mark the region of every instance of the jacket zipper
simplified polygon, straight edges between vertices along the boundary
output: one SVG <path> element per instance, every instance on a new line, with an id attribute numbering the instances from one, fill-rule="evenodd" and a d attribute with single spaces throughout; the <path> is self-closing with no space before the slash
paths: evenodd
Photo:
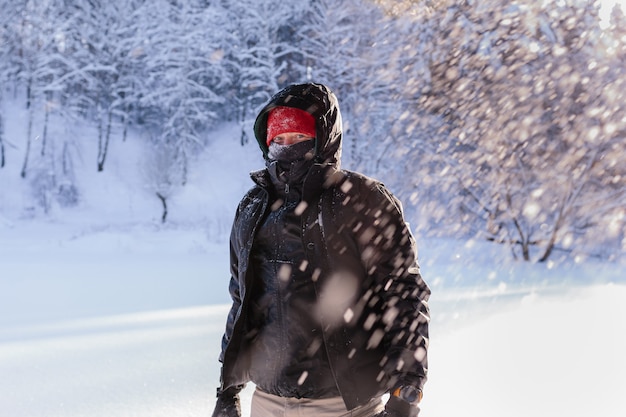
<path id="1" fill-rule="evenodd" d="M 327 332 L 328 327 L 322 314 L 320 318 L 321 330 L 322 338 L 324 347 L 328 361 L 329 367 L 337 388 L 341 397 L 343 398 L 343 394 L 339 384 L 336 372 L 334 368 L 333 360 L 330 355 L 329 342 Z M 322 212 L 324 195 L 321 195 L 317 206 L 318 208 L 318 214 L 317 218 L 321 236 L 323 249 L 327 255 L 328 251 L 326 237 L 324 231 L 323 219 Z M 317 283 L 313 282 L 314 289 L 317 295 L 317 299 L 319 300 L 320 292 L 319 294 Z"/>

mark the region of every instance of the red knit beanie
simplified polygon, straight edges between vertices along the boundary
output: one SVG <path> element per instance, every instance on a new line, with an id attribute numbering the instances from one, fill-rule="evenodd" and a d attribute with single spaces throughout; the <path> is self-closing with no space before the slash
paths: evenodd
<path id="1" fill-rule="evenodd" d="M 294 132 L 305 134 L 312 137 L 316 136 L 315 118 L 309 112 L 292 107 L 278 106 L 270 111 L 267 120 L 267 130 L 266 143 L 268 146 L 275 137 L 283 133 Z"/>

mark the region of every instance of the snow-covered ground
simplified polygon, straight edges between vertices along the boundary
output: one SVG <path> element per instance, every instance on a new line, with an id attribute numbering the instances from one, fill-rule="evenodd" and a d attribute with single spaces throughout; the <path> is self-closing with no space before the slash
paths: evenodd
<path id="1" fill-rule="evenodd" d="M 204 231 L 137 226 L 129 230 L 110 230 L 70 236 L 66 226 L 42 223 L 35 229 L 28 223 L 0 229 L 0 417 L 210 416 L 219 372 L 217 358 L 228 304 L 226 242 L 208 242 Z M 422 252 L 424 276 L 433 283 L 430 370 L 422 416 L 512 416 L 586 416 L 620 417 L 626 415 L 623 397 L 626 386 L 626 290 L 619 267 L 586 264 L 578 268 L 530 266 L 501 266 L 467 260 L 490 251 L 488 247 L 470 247 L 446 241 L 426 242 Z M 461 270 L 467 282 L 444 286 L 446 275 L 457 281 Z M 248 410 L 252 386 L 243 393 L 243 409 Z M 532 284 L 520 278 L 534 273 Z M 426 262 L 429 257 L 443 262 Z"/>
<path id="2" fill-rule="evenodd" d="M 228 305 L 228 250 L 226 238 L 236 203 L 248 186 L 247 172 L 262 165 L 258 151 L 252 144 L 240 148 L 237 128 L 214 133 L 225 137 L 195 159 L 189 184 L 172 195 L 167 225 L 160 225 L 160 205 L 141 170 L 144 154 L 135 137 L 111 142 L 111 158 L 103 172 L 95 172 L 95 150 L 77 141 L 76 179 L 82 193 L 79 207 L 62 209 L 54 206 L 46 216 L 33 204 L 28 181 L 19 177 L 22 150 L 19 117 L 7 118 L 8 165 L 0 171 L 0 417 L 166 417 L 211 415 L 219 376 L 218 353 Z M 604 264 L 591 259 L 572 265 L 534 265 L 511 262 L 509 250 L 483 243 L 430 240 L 417 235 L 423 275 L 433 288 L 429 379 L 422 408 L 424 417 L 580 416 L 617 417 L 626 416 L 626 322 L 626 280 L 623 263 Z M 249 386 L 242 396 L 245 415 L 253 386 Z"/>

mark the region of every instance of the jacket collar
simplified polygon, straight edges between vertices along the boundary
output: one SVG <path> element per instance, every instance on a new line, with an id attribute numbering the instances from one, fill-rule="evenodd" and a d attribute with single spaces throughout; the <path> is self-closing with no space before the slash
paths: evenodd
<path id="1" fill-rule="evenodd" d="M 310 168 L 302 184 L 302 199 L 309 203 L 314 202 L 321 194 L 324 190 L 331 187 L 335 182 L 336 175 L 339 171 L 336 165 L 331 163 L 329 164 L 314 163 Z M 258 186 L 271 193 L 272 188 L 274 187 L 271 175 L 268 168 L 255 171 L 250 174 L 252 181 Z"/>

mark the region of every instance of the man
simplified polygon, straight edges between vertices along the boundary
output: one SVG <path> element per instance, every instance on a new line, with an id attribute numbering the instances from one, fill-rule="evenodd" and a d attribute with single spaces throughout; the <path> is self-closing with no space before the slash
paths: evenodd
<path id="1" fill-rule="evenodd" d="M 266 162 L 266 169 L 250 174 L 255 185 L 244 197 L 237 208 L 230 239 L 231 272 L 230 291 L 233 301 L 222 343 L 222 373 L 214 417 L 240 417 L 239 392 L 249 380 L 256 385 L 251 406 L 252 417 L 288 416 L 417 416 L 427 372 L 427 356 L 430 289 L 420 276 L 414 240 L 404 220 L 400 202 L 379 182 L 354 172 L 340 169 L 342 130 L 341 117 L 336 96 L 324 85 L 310 83 L 289 86 L 277 93 L 259 113 L 254 126 L 254 132 Z M 391 394 L 385 406 L 380 397 Z"/>

